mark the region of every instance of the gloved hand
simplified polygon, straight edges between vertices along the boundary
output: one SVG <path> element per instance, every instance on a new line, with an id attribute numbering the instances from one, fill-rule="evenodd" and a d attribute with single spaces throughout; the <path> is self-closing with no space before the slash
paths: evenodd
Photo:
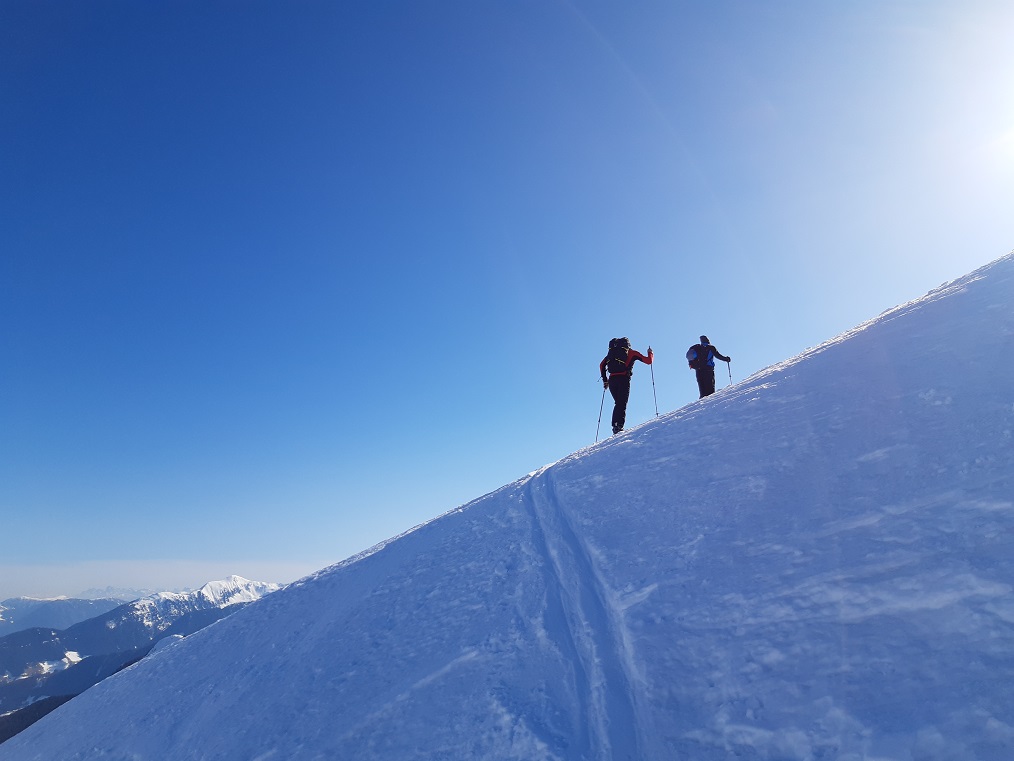
<path id="1" fill-rule="evenodd" d="M 604 389 L 607 389 L 608 387 L 608 380 L 604 379 L 603 380 L 603 385 Z"/>

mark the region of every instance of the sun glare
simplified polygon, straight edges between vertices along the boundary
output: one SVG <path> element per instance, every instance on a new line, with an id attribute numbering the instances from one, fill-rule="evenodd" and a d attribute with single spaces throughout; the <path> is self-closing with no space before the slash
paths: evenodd
<path id="1" fill-rule="evenodd" d="M 989 143 L 988 148 L 990 154 L 998 160 L 1005 163 L 1014 165 L 1014 127 L 1001 134 Z"/>

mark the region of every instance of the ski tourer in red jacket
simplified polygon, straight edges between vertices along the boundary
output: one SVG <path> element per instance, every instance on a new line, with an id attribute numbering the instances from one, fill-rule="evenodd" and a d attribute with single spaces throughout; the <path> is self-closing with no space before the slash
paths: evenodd
<path id="1" fill-rule="evenodd" d="M 649 346 L 647 356 L 630 348 L 630 340 L 625 337 L 610 340 L 608 353 L 600 364 L 600 372 L 605 388 L 608 388 L 614 400 L 614 407 L 612 415 L 612 430 L 614 434 L 623 430 L 627 405 L 630 392 L 630 382 L 635 361 L 651 364 L 653 360 L 653 351 Z"/>

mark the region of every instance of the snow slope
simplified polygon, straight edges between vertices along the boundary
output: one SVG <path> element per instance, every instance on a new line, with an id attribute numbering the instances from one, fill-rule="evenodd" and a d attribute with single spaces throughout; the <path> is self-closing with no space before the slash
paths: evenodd
<path id="1" fill-rule="evenodd" d="M 1014 750 L 1014 260 L 1009 256 L 792 360 L 556 463 L 356 557 L 279 591 L 107 680 L 0 747 L 0 759 L 258 759 L 669 759 L 1010 760 Z"/>

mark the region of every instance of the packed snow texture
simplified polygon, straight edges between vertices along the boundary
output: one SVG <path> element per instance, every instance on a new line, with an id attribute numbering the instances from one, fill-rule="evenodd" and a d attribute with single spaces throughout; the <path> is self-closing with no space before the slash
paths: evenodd
<path id="1" fill-rule="evenodd" d="M 1014 263 L 1009 256 L 835 339 L 695 403 L 575 454 L 363 554 L 290 586 L 145 660 L 72 701 L 0 748 L 2 761 L 37 759 L 357 759 L 588 759 L 1009 761 L 1014 755 Z"/>

